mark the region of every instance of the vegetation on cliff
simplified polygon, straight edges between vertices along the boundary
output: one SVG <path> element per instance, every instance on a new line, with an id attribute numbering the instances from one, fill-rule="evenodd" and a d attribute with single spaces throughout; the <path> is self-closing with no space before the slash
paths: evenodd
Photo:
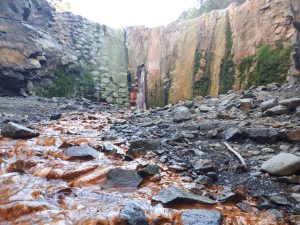
<path id="1" fill-rule="evenodd" d="M 239 65 L 240 76 L 241 83 L 244 84 L 242 88 L 248 88 L 253 85 L 263 85 L 274 82 L 281 83 L 285 83 L 286 79 L 291 63 L 290 57 L 291 51 L 291 45 L 282 42 L 278 42 L 272 49 L 272 46 L 267 44 L 263 44 L 259 47 L 256 55 L 247 57 L 242 60 Z"/>
<path id="2" fill-rule="evenodd" d="M 65 97 L 69 98 L 84 97 L 90 99 L 94 98 L 95 89 L 93 77 L 87 70 L 82 70 L 81 66 L 73 66 L 68 68 L 64 67 L 57 67 L 54 73 L 54 77 L 52 82 L 44 91 L 44 96 L 49 97 Z"/>
<path id="3" fill-rule="evenodd" d="M 232 3 L 235 2 L 238 4 L 242 4 L 247 0 L 198 0 L 199 7 L 194 7 L 186 10 L 182 12 L 178 19 L 180 20 L 184 20 L 191 19 L 198 17 L 205 13 L 207 13 L 213 10 L 225 9 L 226 8 Z"/>

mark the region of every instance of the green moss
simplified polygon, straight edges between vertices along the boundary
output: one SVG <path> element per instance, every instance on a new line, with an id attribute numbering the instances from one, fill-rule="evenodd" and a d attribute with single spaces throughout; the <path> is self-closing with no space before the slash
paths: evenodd
<path id="1" fill-rule="evenodd" d="M 255 56 L 249 56 L 247 57 L 242 59 L 239 65 L 240 79 L 241 86 L 243 87 L 244 83 L 245 85 L 247 74 L 251 73 L 250 72 L 250 69 L 253 64 L 254 64 L 255 60 Z"/>
<path id="2" fill-rule="evenodd" d="M 45 89 L 43 95 L 46 97 L 63 97 L 72 98 L 83 97 L 93 99 L 95 91 L 94 81 L 92 76 L 87 70 L 83 70 L 80 66 L 74 65 L 76 66 L 65 67 L 61 66 L 56 68 L 54 72 L 54 77 L 51 84 Z"/>
<path id="3" fill-rule="evenodd" d="M 232 89 L 235 77 L 234 76 L 234 65 L 233 58 L 231 52 L 233 42 L 232 37 L 232 33 L 231 26 L 228 14 L 227 13 L 226 19 L 227 23 L 226 30 L 226 38 L 225 55 L 223 59 L 222 60 L 220 71 L 220 73 L 219 94 L 223 94 Z"/>
<path id="4" fill-rule="evenodd" d="M 259 47 L 258 52 L 256 59 L 256 66 L 254 70 L 251 74 L 248 82 L 248 86 L 257 85 L 265 85 L 272 82 L 285 83 L 286 79 L 291 62 L 290 59 L 291 49 L 290 45 L 285 46 L 283 42 L 275 44 L 277 45 L 273 48 L 267 44 L 263 44 Z"/>
<path id="5" fill-rule="evenodd" d="M 201 68 L 200 67 L 200 63 L 203 56 L 201 52 L 197 49 L 195 53 L 195 56 L 193 72 L 193 95 L 194 97 L 199 96 L 206 96 L 209 94 L 210 90 L 210 82 L 211 84 L 210 74 L 211 60 L 212 56 L 211 52 L 205 52 L 205 56 L 204 57 L 206 61 L 206 65 L 205 68 Z M 196 80 L 196 74 L 200 72 L 200 68 L 201 69 L 204 71 L 204 75 L 200 79 Z"/>

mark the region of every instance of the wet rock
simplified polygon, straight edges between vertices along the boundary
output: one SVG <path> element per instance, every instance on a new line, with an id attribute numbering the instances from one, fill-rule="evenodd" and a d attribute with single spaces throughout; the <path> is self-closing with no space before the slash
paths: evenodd
<path id="1" fill-rule="evenodd" d="M 268 100 L 261 103 L 261 111 L 263 112 L 276 106 L 279 104 L 278 100 L 274 99 L 270 99 L 272 100 Z"/>
<path id="2" fill-rule="evenodd" d="M 83 145 L 81 146 L 77 146 L 71 147 L 65 150 L 64 152 L 66 156 L 73 158 L 85 158 L 89 159 L 93 158 L 94 159 L 98 159 L 99 157 L 99 152 L 95 149 L 87 145 Z"/>
<path id="3" fill-rule="evenodd" d="M 194 194 L 182 188 L 174 186 L 170 187 L 168 187 L 163 189 L 160 191 L 154 196 L 153 196 L 152 200 L 163 203 L 164 204 L 171 204 L 182 203 L 180 204 L 189 203 L 196 203 L 209 205 L 217 203 L 217 202 L 206 197 Z"/>
<path id="4" fill-rule="evenodd" d="M 116 146 L 110 142 L 107 142 L 107 141 L 103 143 L 103 147 L 105 151 L 112 151 L 116 150 Z"/>
<path id="5" fill-rule="evenodd" d="M 299 106 L 300 106 L 300 98 L 298 98 L 294 97 L 296 98 L 291 98 L 283 100 L 282 99 L 279 103 L 282 105 L 286 106 L 288 109 L 293 111 L 294 110 Z"/>
<path id="6" fill-rule="evenodd" d="M 115 169 L 111 169 L 108 173 L 105 181 L 103 185 L 104 188 L 113 188 L 128 187 L 135 188 L 139 186 L 143 179 L 137 172 L 129 170 L 119 169 L 121 168 L 117 168 Z"/>
<path id="7" fill-rule="evenodd" d="M 284 215 L 279 211 L 275 209 L 270 209 L 266 211 L 268 212 L 266 213 L 273 214 L 276 218 L 278 220 L 283 220 L 284 219 Z"/>
<path id="8" fill-rule="evenodd" d="M 144 178 L 151 176 L 158 175 L 160 174 L 160 170 L 158 166 L 154 165 L 148 165 L 148 166 L 138 171 L 138 174 Z"/>
<path id="9" fill-rule="evenodd" d="M 175 108 L 173 117 L 173 121 L 176 122 L 181 122 L 186 121 L 191 119 L 192 117 L 191 113 L 190 113 L 188 108 L 183 106 L 181 106 L 176 108 Z"/>
<path id="10" fill-rule="evenodd" d="M 24 173 L 26 169 L 27 170 L 35 166 L 36 164 L 27 160 L 28 161 L 21 160 L 17 160 L 17 161 L 11 164 L 10 165 L 8 169 L 6 170 L 9 172 L 13 172 Z"/>
<path id="11" fill-rule="evenodd" d="M 224 134 L 224 137 L 226 141 L 231 141 L 243 139 L 245 136 L 241 130 L 237 128 L 232 127 L 232 128 L 227 129 Z"/>
<path id="12" fill-rule="evenodd" d="M 270 201 L 279 205 L 288 205 L 288 199 L 286 197 L 282 196 L 269 196 L 268 198 Z"/>
<path id="13" fill-rule="evenodd" d="M 276 129 L 272 128 L 249 128 L 245 130 L 246 133 L 250 138 L 259 143 L 267 143 L 272 144 L 276 142 L 278 138 L 278 132 Z"/>
<path id="14" fill-rule="evenodd" d="M 287 107 L 282 105 L 277 105 L 279 106 L 276 106 L 265 111 L 264 115 L 269 116 L 273 116 L 286 114 L 288 112 L 288 108 Z"/>
<path id="15" fill-rule="evenodd" d="M 204 175 L 200 175 L 195 181 L 196 183 L 204 185 L 208 185 L 209 186 L 213 184 L 213 180 L 209 177 Z"/>
<path id="16" fill-rule="evenodd" d="M 4 126 L 1 131 L 1 135 L 4 137 L 7 137 L 17 139 L 27 139 L 36 137 L 40 134 L 39 133 L 35 131 L 21 125 L 11 122 L 10 122 Z"/>
<path id="17" fill-rule="evenodd" d="M 298 202 L 300 203 L 300 194 L 298 193 L 292 193 L 291 196 L 293 198 Z"/>
<path id="18" fill-rule="evenodd" d="M 127 152 L 128 155 L 133 157 L 136 158 L 144 155 L 148 153 L 146 152 L 158 150 L 160 149 L 160 142 L 156 140 L 152 139 L 141 139 L 139 140 L 131 141 L 129 149 Z"/>
<path id="19" fill-rule="evenodd" d="M 240 202 L 235 205 L 243 211 L 246 212 L 250 213 L 248 212 L 253 212 L 254 210 L 254 208 L 248 203 L 244 202 Z"/>
<path id="20" fill-rule="evenodd" d="M 254 108 L 254 100 L 251 98 L 247 98 L 249 99 L 240 99 L 240 106 L 241 110 L 250 110 Z"/>
<path id="21" fill-rule="evenodd" d="M 193 166 L 196 171 L 203 172 L 208 172 L 215 171 L 216 169 L 216 167 L 211 160 L 203 159 L 202 159 L 195 161 L 193 164 Z"/>
<path id="22" fill-rule="evenodd" d="M 182 224 L 185 225 L 221 225 L 222 223 L 222 215 L 219 211 L 215 210 L 201 209 L 191 209 L 189 210 L 184 210 L 182 213 Z"/>
<path id="23" fill-rule="evenodd" d="M 284 176 L 290 175 L 294 173 L 296 170 L 300 169 L 300 157 L 294 155 L 289 153 L 282 153 L 270 159 L 262 164 L 261 169 L 264 171 L 269 173 L 273 175 Z"/>
<path id="24" fill-rule="evenodd" d="M 147 225 L 149 224 L 146 216 L 143 210 L 138 206 L 134 204 L 130 204 L 125 206 L 121 209 L 120 215 L 121 221 L 122 219 L 122 224 L 127 225 Z"/>
<path id="25" fill-rule="evenodd" d="M 300 128 L 297 128 L 293 130 L 287 134 L 287 136 L 288 140 L 293 141 L 300 141 Z"/>

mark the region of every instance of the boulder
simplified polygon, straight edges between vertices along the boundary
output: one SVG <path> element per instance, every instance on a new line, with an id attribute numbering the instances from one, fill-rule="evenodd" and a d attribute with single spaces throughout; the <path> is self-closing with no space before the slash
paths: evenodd
<path id="1" fill-rule="evenodd" d="M 24 126 L 11 122 L 10 122 L 4 126 L 1 131 L 1 135 L 4 137 L 7 137 L 17 139 L 27 139 L 36 137 L 40 134 L 39 133 Z"/>
<path id="2" fill-rule="evenodd" d="M 83 145 L 81 146 L 77 146 L 71 147 L 65 150 L 64 152 L 66 156 L 73 158 L 89 158 L 98 159 L 99 157 L 99 152 L 95 149 L 87 145 Z"/>
<path id="3" fill-rule="evenodd" d="M 203 209 L 192 209 L 188 210 L 184 210 L 182 213 L 182 225 L 221 225 L 222 223 L 222 215 L 219 211 L 215 210 Z"/>
<path id="4" fill-rule="evenodd" d="M 192 193 L 182 188 L 176 186 L 172 186 L 163 189 L 160 191 L 154 196 L 153 196 L 152 200 L 163 203 L 164 204 L 170 204 L 183 203 L 181 204 L 188 203 L 197 203 L 201 204 L 210 205 L 217 203 L 217 202 L 206 197 L 195 194 Z"/>
<path id="5" fill-rule="evenodd" d="M 176 108 L 175 108 L 173 117 L 173 121 L 176 122 L 181 122 L 186 121 L 191 119 L 192 117 L 191 113 L 190 113 L 188 108 L 183 106 L 181 106 Z"/>
<path id="6" fill-rule="evenodd" d="M 278 105 L 278 103 L 279 105 L 278 100 L 274 99 L 272 99 L 262 102 L 260 108 L 261 106 L 261 111 L 263 112 Z"/>
<path id="7" fill-rule="evenodd" d="M 288 112 L 288 108 L 287 107 L 282 105 L 277 105 L 279 106 L 276 106 L 265 111 L 264 114 L 264 115 L 269 116 L 273 116 L 286 114 Z"/>
<path id="8" fill-rule="evenodd" d="M 149 225 L 148 220 L 143 210 L 138 206 L 134 204 L 129 204 L 127 205 L 126 205 L 122 208 L 120 213 L 120 217 L 124 225 Z"/>
<path id="9" fill-rule="evenodd" d="M 144 168 L 139 170 L 138 173 L 138 174 L 144 178 L 155 175 L 159 175 L 160 173 L 160 168 L 158 166 L 154 165 L 149 165 Z"/>
<path id="10" fill-rule="evenodd" d="M 299 169 L 300 169 L 300 157 L 294 155 L 289 153 L 280 153 L 280 154 L 268 160 L 262 164 L 261 169 L 262 170 L 269 173 L 273 175 L 283 176 L 287 176 L 292 174 Z"/>
<path id="11" fill-rule="evenodd" d="M 282 99 L 279 103 L 282 105 L 286 106 L 289 110 L 293 111 L 294 110 L 299 106 L 300 106 L 300 98 L 298 98 L 294 97 L 296 98 L 291 98 L 283 100 Z"/>
<path id="12" fill-rule="evenodd" d="M 139 186 L 143 179 L 137 172 L 130 170 L 126 170 L 119 168 L 114 168 L 116 169 L 111 169 L 108 173 L 105 181 L 103 185 L 104 188 L 119 188 L 126 187 L 135 188 Z"/>
<path id="13" fill-rule="evenodd" d="M 278 132 L 276 129 L 272 128 L 247 128 L 249 129 L 245 129 L 245 133 L 246 133 L 248 137 L 259 143 L 267 143 L 272 144 L 276 142 L 278 138 Z"/>

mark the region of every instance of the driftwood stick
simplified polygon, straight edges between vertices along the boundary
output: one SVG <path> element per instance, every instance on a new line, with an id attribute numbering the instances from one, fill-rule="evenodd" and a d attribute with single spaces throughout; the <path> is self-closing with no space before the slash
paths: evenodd
<path id="1" fill-rule="evenodd" d="M 223 142 L 223 143 L 227 148 L 230 152 L 231 152 L 238 158 L 245 170 L 247 170 L 247 166 L 245 161 L 241 155 L 230 146 L 227 142 Z"/>

